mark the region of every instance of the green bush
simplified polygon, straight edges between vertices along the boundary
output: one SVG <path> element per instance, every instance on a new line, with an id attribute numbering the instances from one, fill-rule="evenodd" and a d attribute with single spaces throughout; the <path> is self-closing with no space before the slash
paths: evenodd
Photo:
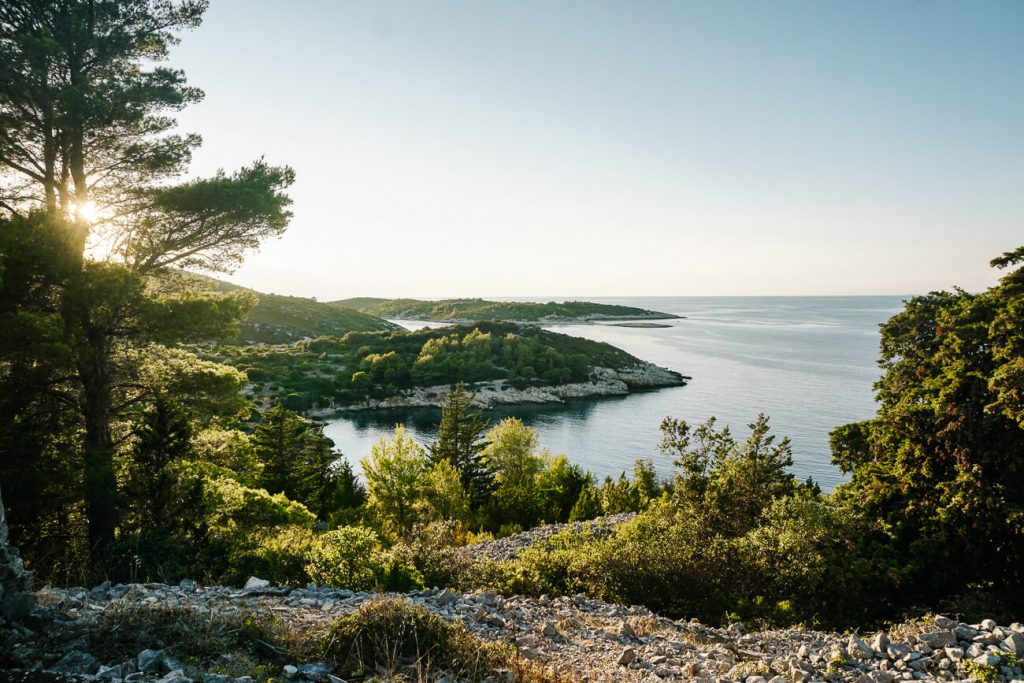
<path id="1" fill-rule="evenodd" d="M 380 539 L 372 530 L 362 527 L 343 527 L 325 533 L 318 537 L 310 550 L 305 568 L 311 578 L 318 583 L 356 591 L 377 589 L 392 591 L 406 591 L 422 586 L 422 580 L 415 568 L 402 561 L 394 554 L 386 551 Z"/>
<path id="2" fill-rule="evenodd" d="M 395 547 L 394 553 L 404 563 L 415 568 L 422 578 L 424 585 L 436 587 L 456 587 L 464 585 L 471 563 L 467 556 L 459 550 L 459 527 L 452 521 L 438 521 L 425 526 L 416 527 L 409 537 Z"/>
<path id="3" fill-rule="evenodd" d="M 372 589 L 383 569 L 381 558 L 384 549 L 379 537 L 369 529 L 361 527 L 343 527 L 321 534 L 310 553 L 306 569 L 311 578 L 319 584 L 335 586 L 353 590 L 367 590 Z"/>
<path id="4" fill-rule="evenodd" d="M 666 449 L 674 454 L 682 470 L 673 487 L 673 495 L 664 495 L 631 521 L 619 525 L 611 536 L 601 537 L 588 533 L 564 533 L 524 551 L 517 559 L 503 563 L 477 563 L 470 575 L 474 583 L 516 593 L 586 593 L 609 601 L 643 605 L 672 617 L 696 617 L 713 624 L 732 614 L 745 620 L 784 625 L 801 621 L 844 625 L 881 614 L 893 586 L 887 581 L 894 559 L 887 553 L 877 525 L 850 508 L 821 494 L 815 486 L 797 484 L 783 468 L 789 461 L 788 441 L 775 442 L 768 433 L 766 420 L 758 419 L 745 443 L 734 442 L 727 430 L 715 431 L 713 421 L 698 428 L 691 446 L 689 426 L 673 421 L 665 422 Z M 614 484 L 611 488 L 627 493 L 638 489 Z"/>

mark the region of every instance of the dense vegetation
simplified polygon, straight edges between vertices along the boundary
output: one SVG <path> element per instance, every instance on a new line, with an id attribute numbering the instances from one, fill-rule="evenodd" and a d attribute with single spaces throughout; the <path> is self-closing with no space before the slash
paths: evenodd
<path id="1" fill-rule="evenodd" d="M 294 342 L 302 339 L 326 336 L 342 336 L 350 332 L 392 331 L 400 328 L 396 325 L 380 318 L 351 309 L 337 307 L 308 298 L 253 292 L 257 302 L 238 325 L 238 334 L 226 341 L 233 343 L 249 343 L 278 344 Z M 223 292 L 252 291 L 222 281 L 207 279 L 212 289 Z"/>
<path id="2" fill-rule="evenodd" d="M 542 330 L 536 327 L 494 322 L 475 325 L 385 333 L 351 333 L 341 337 L 326 337 L 278 346 L 220 346 L 203 352 L 205 356 L 244 371 L 253 385 L 247 393 L 259 403 L 277 400 L 296 410 L 354 403 L 369 397 L 383 399 L 408 388 L 505 379 L 517 386 L 557 384 L 586 381 L 595 366 L 614 368 L 628 367 L 640 362 L 636 357 L 607 344 Z"/>
<path id="3" fill-rule="evenodd" d="M 184 269 L 227 270 L 288 224 L 291 170 L 258 161 L 233 173 L 175 183 L 199 139 L 174 133 L 172 113 L 202 95 L 162 63 L 178 31 L 198 25 L 205 3 L 140 0 L 47 3 L 10 0 L 0 6 L 0 346 L 0 474 L 13 537 L 41 581 L 82 584 L 102 579 L 237 582 L 254 573 L 281 582 L 319 581 L 355 588 L 407 588 L 438 583 L 551 593 L 580 591 L 712 621 L 734 618 L 772 622 L 865 623 L 924 606 L 969 611 L 974 603 L 1020 615 L 1024 584 L 1024 247 L 992 262 L 1008 271 L 999 285 L 977 295 L 958 290 L 915 297 L 883 327 L 878 415 L 833 432 L 833 460 L 852 478 L 830 495 L 790 475 L 791 451 L 760 416 L 742 442 L 711 421 L 697 427 L 666 418 L 661 451 L 677 468 L 671 481 L 657 481 L 650 463 L 638 463 L 634 477 L 598 482 L 564 457 L 543 450 L 534 432 L 513 418 L 492 426 L 473 410 L 462 385 L 450 391 L 434 444 L 417 444 L 399 427 L 360 459 L 362 479 L 315 424 L 272 400 L 260 414 L 239 395 L 247 381 L 282 390 L 284 401 L 300 408 L 331 399 L 381 394 L 412 385 L 503 379 L 530 383 L 581 380 L 594 365 L 618 367 L 637 360 L 609 346 L 499 322 L 416 332 L 355 332 L 276 347 L 218 347 L 256 303 L 247 292 L 210 292 L 169 274 Z M 458 545 L 535 525 L 629 510 L 641 513 L 609 537 L 569 533 L 507 562 L 470 562 Z M 105 258 L 94 257 L 96 243 L 113 247 Z"/>
<path id="4" fill-rule="evenodd" d="M 450 299 L 438 301 L 427 301 L 412 299 L 384 299 L 365 297 L 329 302 L 334 306 L 357 310 L 367 314 L 388 318 L 446 322 L 491 321 L 541 322 L 546 321 L 581 321 L 605 319 L 671 319 L 679 316 L 628 306 L 576 301 L 537 303 L 529 302 L 499 302 L 480 299 Z"/>

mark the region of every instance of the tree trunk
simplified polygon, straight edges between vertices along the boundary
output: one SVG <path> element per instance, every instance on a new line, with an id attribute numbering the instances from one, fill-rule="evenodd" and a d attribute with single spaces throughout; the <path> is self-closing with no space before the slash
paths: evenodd
<path id="1" fill-rule="evenodd" d="M 79 369 L 83 386 L 82 409 L 85 425 L 85 497 L 90 546 L 99 558 L 106 558 L 113 545 L 117 520 L 115 467 L 114 462 L 114 445 L 110 430 L 111 372 L 105 357 L 93 363 L 91 368 Z"/>

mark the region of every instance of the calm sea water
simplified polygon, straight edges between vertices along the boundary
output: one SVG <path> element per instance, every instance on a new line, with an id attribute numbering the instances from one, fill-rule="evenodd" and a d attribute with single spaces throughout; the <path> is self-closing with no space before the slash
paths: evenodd
<path id="1" fill-rule="evenodd" d="M 657 470 L 668 475 L 672 464 L 658 454 L 660 420 L 669 415 L 696 423 L 716 415 L 720 425 L 729 424 L 737 436 L 745 436 L 748 425 L 760 411 L 770 416 L 774 433 L 791 437 L 795 461 L 792 470 L 801 478 L 812 477 L 828 491 L 843 479 L 830 462 L 828 434 L 835 426 L 874 415 L 873 384 L 878 379 L 878 326 L 901 308 L 903 297 L 684 297 L 597 299 L 687 316 L 659 329 L 627 328 L 599 325 L 556 326 L 551 330 L 610 343 L 636 356 L 693 377 L 688 386 L 647 392 L 626 397 L 582 401 L 560 406 L 522 406 L 490 412 L 492 419 L 515 415 L 538 431 L 542 446 L 568 457 L 601 477 L 630 471 L 637 458 L 653 459 Z M 354 464 L 380 436 L 402 421 L 412 436 L 426 445 L 434 436 L 438 410 L 346 414 L 330 421 L 324 431 Z"/>

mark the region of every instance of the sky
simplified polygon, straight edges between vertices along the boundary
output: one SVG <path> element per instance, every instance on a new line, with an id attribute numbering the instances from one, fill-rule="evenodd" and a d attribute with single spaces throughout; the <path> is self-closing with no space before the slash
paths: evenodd
<path id="1" fill-rule="evenodd" d="M 191 171 L 198 176 L 236 168 L 260 157 L 295 168 L 293 219 L 285 236 L 268 242 L 228 279 L 261 291 L 334 299 L 352 296 L 553 296 L 916 294 L 957 285 L 979 291 L 997 281 L 988 260 L 1024 241 L 1024 2 L 831 1 L 479 0 L 469 1 L 213 0 L 202 27 L 184 34 L 170 58 L 207 97 L 178 115 L 182 129 L 204 136 Z"/>

